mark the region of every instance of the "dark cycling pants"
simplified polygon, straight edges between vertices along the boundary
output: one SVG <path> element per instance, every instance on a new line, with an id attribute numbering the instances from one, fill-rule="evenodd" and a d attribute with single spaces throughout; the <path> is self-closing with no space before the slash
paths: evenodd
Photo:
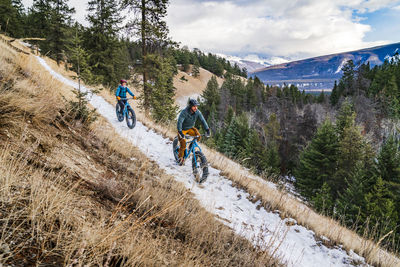
<path id="1" fill-rule="evenodd" d="M 126 104 L 127 100 L 118 100 L 118 103 L 120 107 L 121 113 L 122 113 Z"/>

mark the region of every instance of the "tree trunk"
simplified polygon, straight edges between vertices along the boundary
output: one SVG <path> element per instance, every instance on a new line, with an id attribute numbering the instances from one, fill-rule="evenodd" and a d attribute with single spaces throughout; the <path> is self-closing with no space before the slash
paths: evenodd
<path id="1" fill-rule="evenodd" d="M 142 57 L 143 77 L 143 81 L 144 107 L 146 111 L 148 111 L 150 106 L 149 100 L 150 96 L 149 87 L 148 89 L 147 82 L 147 67 L 146 58 L 147 54 L 146 45 L 146 31 L 145 27 L 146 19 L 146 4 L 145 0 L 142 0 L 142 4 L 141 8 L 142 14 L 141 31 L 142 47 Z"/>

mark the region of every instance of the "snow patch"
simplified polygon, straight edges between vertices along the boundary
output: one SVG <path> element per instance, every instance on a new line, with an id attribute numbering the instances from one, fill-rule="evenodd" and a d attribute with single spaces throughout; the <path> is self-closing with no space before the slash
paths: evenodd
<path id="1" fill-rule="evenodd" d="M 340 64 L 335 72 L 335 74 L 339 73 L 343 70 L 341 69 L 345 66 L 344 65 L 350 60 L 346 58 L 342 60 L 341 64 Z"/>

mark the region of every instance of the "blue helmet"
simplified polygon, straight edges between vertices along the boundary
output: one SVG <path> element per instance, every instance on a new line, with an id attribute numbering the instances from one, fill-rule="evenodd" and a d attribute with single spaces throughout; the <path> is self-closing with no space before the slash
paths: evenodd
<path id="1" fill-rule="evenodd" d="M 189 99 L 188 104 L 189 107 L 198 106 L 199 106 L 199 104 L 197 100 L 195 99 Z"/>

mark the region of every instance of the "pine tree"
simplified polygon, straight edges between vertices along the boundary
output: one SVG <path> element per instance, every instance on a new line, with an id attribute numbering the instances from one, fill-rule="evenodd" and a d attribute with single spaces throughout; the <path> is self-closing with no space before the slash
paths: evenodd
<path id="1" fill-rule="evenodd" d="M 338 91 L 337 82 L 337 81 L 335 80 L 333 89 L 332 90 L 330 97 L 330 102 L 332 106 L 338 105 L 336 104 L 338 103 L 340 96 Z"/>
<path id="2" fill-rule="evenodd" d="M 256 170 L 259 174 L 264 168 L 263 164 L 264 162 L 262 158 L 263 154 L 263 146 L 258 134 L 256 130 L 254 129 L 250 129 L 247 137 L 244 141 L 244 149 L 241 151 L 240 158 L 244 160 L 244 165 L 245 165 L 251 168 L 251 167 L 255 167 Z"/>
<path id="3" fill-rule="evenodd" d="M 150 84 L 152 93 L 150 100 L 150 111 L 153 118 L 158 122 L 168 122 L 175 119 L 178 108 L 175 104 L 174 100 L 175 90 L 176 90 L 173 85 L 173 77 L 176 72 L 176 66 L 171 64 L 171 58 L 164 58 L 160 56 L 152 55 L 148 55 L 146 60 L 148 60 L 147 64 L 152 68 L 150 68 L 149 77 L 154 80 L 154 84 Z"/>
<path id="4" fill-rule="evenodd" d="M 228 127 L 234 117 L 235 113 L 234 115 L 234 111 L 232 107 L 230 105 L 229 107 L 224 120 L 225 126 Z"/>
<path id="5" fill-rule="evenodd" d="M 182 54 L 181 57 L 181 61 L 182 67 L 184 72 L 188 72 L 190 68 L 190 55 L 188 49 L 184 49 Z"/>
<path id="6" fill-rule="evenodd" d="M 143 106 L 147 111 L 150 107 L 150 99 L 152 96 L 152 87 L 148 79 L 149 66 L 147 66 L 147 62 L 150 62 L 146 58 L 149 53 L 155 53 L 169 44 L 170 42 L 168 38 L 168 29 L 165 21 L 163 20 L 167 14 L 168 0 L 122 0 L 123 7 L 128 7 L 135 13 L 139 15 L 128 23 L 127 27 L 133 31 L 138 37 L 140 37 L 142 49 L 142 58 L 143 90 Z"/>
<path id="7" fill-rule="evenodd" d="M 353 60 L 350 60 L 346 62 L 346 63 L 342 68 L 343 75 L 341 79 L 342 85 L 343 83 L 344 94 L 345 96 L 354 94 L 354 90 L 355 72 L 355 66 Z"/>
<path id="8" fill-rule="evenodd" d="M 89 63 L 92 67 L 93 72 L 101 82 L 102 84 L 114 87 L 116 86 L 121 77 L 127 77 L 128 75 L 127 49 L 118 38 L 118 34 L 120 30 L 120 24 L 124 18 L 121 15 L 120 8 L 116 0 L 92 0 L 88 2 L 88 12 L 87 19 L 90 24 L 86 31 L 84 44 L 86 49 L 90 54 Z"/>
<path id="9" fill-rule="evenodd" d="M 256 108 L 257 98 L 255 90 L 255 86 L 253 81 L 251 78 L 249 79 L 248 80 L 245 88 L 246 92 L 246 109 L 250 111 L 250 110 L 254 110 Z"/>
<path id="10" fill-rule="evenodd" d="M 9 35 L 13 37 L 21 37 L 24 33 L 24 19 L 23 6 L 20 0 L 0 0 L 0 32 L 4 32 Z"/>
<path id="11" fill-rule="evenodd" d="M 278 149 L 278 144 L 274 141 L 270 141 L 267 145 L 262 155 L 265 160 L 265 164 L 261 164 L 264 170 L 265 169 L 269 169 L 271 173 L 278 174 L 280 173 L 280 168 L 279 170 L 280 164 L 280 159 Z"/>
<path id="12" fill-rule="evenodd" d="M 389 115 L 396 118 L 400 118 L 400 92 L 396 82 L 396 78 L 394 74 L 391 76 L 383 90 L 384 94 L 385 94 L 386 98 L 385 102 L 388 104 L 387 107 Z"/>
<path id="13" fill-rule="evenodd" d="M 223 144 L 222 151 L 224 153 L 229 157 L 234 158 L 236 157 L 239 151 L 240 135 L 239 129 L 239 125 L 238 121 L 236 117 L 233 117 L 230 122 L 229 126 L 228 127 L 224 138 L 225 140 Z"/>
<path id="14" fill-rule="evenodd" d="M 315 195 L 312 199 L 312 202 L 315 209 L 323 214 L 327 215 L 331 215 L 332 214 L 333 206 L 333 202 L 331 189 L 328 184 L 327 182 L 324 182 L 321 188 L 317 190 Z"/>
<path id="15" fill-rule="evenodd" d="M 300 157 L 299 165 L 294 172 L 296 179 L 296 185 L 303 195 L 309 198 L 314 197 L 323 184 L 329 182 L 336 170 L 336 166 L 338 158 L 338 141 L 334 129 L 334 127 L 330 121 L 325 121 L 318 129 L 316 134 L 311 142 L 301 154 Z"/>
<path id="16" fill-rule="evenodd" d="M 320 103 L 324 103 L 325 101 L 325 95 L 323 90 L 319 95 L 317 99 L 317 102 Z"/>
<path id="17" fill-rule="evenodd" d="M 195 58 L 194 64 L 192 70 L 192 74 L 195 78 L 199 77 L 200 73 L 200 64 L 197 58 Z"/>
<path id="18" fill-rule="evenodd" d="M 344 128 L 340 141 L 338 149 L 339 155 L 337 166 L 337 170 L 330 184 L 336 199 L 338 193 L 342 192 L 345 187 L 346 180 L 349 179 L 354 171 L 355 166 L 359 163 L 362 163 L 365 158 L 364 156 L 366 144 L 360 132 L 361 132 L 359 128 L 354 125 Z"/>
<path id="19" fill-rule="evenodd" d="M 392 196 L 389 191 L 385 186 L 385 184 L 382 178 L 379 176 L 372 191 L 365 196 L 366 208 L 365 212 L 367 217 L 369 217 L 372 222 L 381 225 L 381 232 L 385 233 L 395 228 L 397 220 L 397 212 L 394 204 L 392 200 Z"/>
<path id="20" fill-rule="evenodd" d="M 27 29 L 29 36 L 33 37 L 46 38 L 50 31 L 50 14 L 52 8 L 50 0 L 34 0 L 31 8 L 28 14 L 27 23 L 31 26 Z M 40 42 L 40 46 L 43 51 L 41 52 L 45 53 L 49 51 L 47 42 Z"/>
<path id="21" fill-rule="evenodd" d="M 86 50 L 83 49 L 83 45 L 84 41 L 82 36 L 83 32 L 82 26 L 75 22 L 75 34 L 67 48 L 68 53 L 69 61 L 72 65 L 72 70 L 78 74 L 78 80 L 82 80 L 86 83 L 91 83 L 95 82 L 94 78 L 91 72 L 91 69 L 88 63 L 89 56 Z"/>
<path id="22" fill-rule="evenodd" d="M 50 25 L 48 34 L 46 38 L 49 46 L 50 55 L 55 59 L 58 65 L 64 59 L 68 40 L 67 39 L 67 30 L 72 21 L 71 15 L 75 12 L 74 8 L 70 8 L 67 4 L 68 0 L 51 0 L 50 21 Z"/>
<path id="23" fill-rule="evenodd" d="M 207 118 L 208 123 L 210 128 L 213 133 L 216 133 L 218 124 L 217 117 L 217 109 L 215 103 L 212 103 L 212 104 L 209 110 L 209 114 Z"/>
<path id="24" fill-rule="evenodd" d="M 377 169 L 378 175 L 380 175 L 390 191 L 393 195 L 393 201 L 396 207 L 396 210 L 400 210 L 400 145 L 398 140 L 392 135 L 390 135 L 382 147 L 377 158 Z M 397 221 L 400 222 L 400 216 Z"/>
<path id="25" fill-rule="evenodd" d="M 383 180 L 392 183 L 397 184 L 400 188 L 400 152 L 399 148 L 400 146 L 399 141 L 395 139 L 394 135 L 390 135 L 382 147 L 377 158 L 378 162 L 378 171 Z"/>
<path id="26" fill-rule="evenodd" d="M 222 150 L 225 154 L 234 159 L 240 159 L 243 152 L 246 148 L 245 141 L 248 137 L 249 133 L 248 121 L 244 113 L 240 116 L 233 116 L 230 123 L 225 136 L 225 140 L 223 145 Z"/>
<path id="27" fill-rule="evenodd" d="M 219 106 L 221 98 L 219 92 L 219 86 L 217 80 L 215 76 L 212 76 L 210 80 L 207 83 L 206 87 L 203 92 L 202 95 L 203 100 L 204 98 L 204 103 L 206 110 L 214 104 L 217 108 Z"/>
<path id="28" fill-rule="evenodd" d="M 348 100 L 347 100 L 343 102 L 336 119 L 336 131 L 341 139 L 344 129 L 353 126 L 354 124 L 356 114 L 354 112 L 352 103 Z"/>
<path id="29" fill-rule="evenodd" d="M 354 171 L 348 179 L 346 179 L 346 184 L 344 192 L 338 194 L 336 209 L 336 216 L 344 222 L 347 226 L 352 227 L 357 225 L 355 224 L 362 225 L 364 222 L 365 218 L 361 218 L 366 206 L 365 196 L 368 191 L 368 186 L 367 182 L 370 178 L 366 176 L 366 173 L 361 163 L 356 165 Z"/>

